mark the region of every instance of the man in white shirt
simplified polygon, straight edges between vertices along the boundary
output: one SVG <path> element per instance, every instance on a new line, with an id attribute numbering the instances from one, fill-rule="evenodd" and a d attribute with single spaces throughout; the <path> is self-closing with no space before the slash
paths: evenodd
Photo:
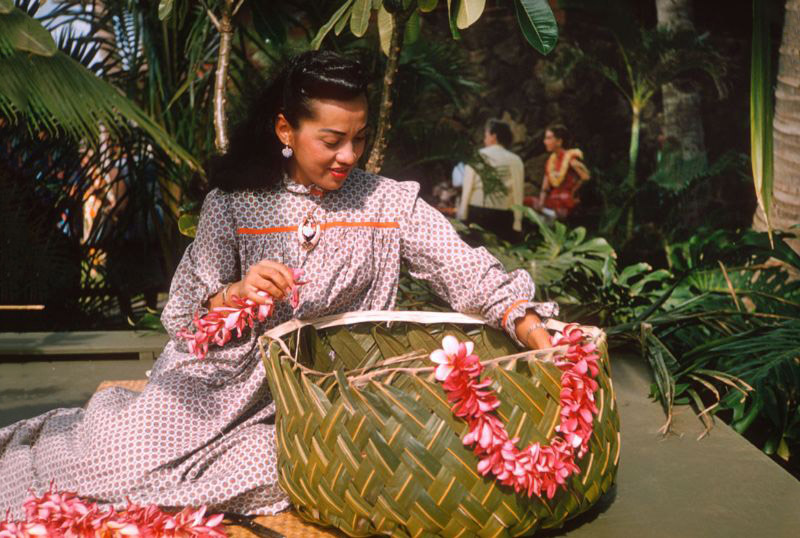
<path id="1" fill-rule="evenodd" d="M 498 119 L 491 119 L 487 121 L 484 133 L 484 147 L 479 150 L 480 155 L 487 165 L 494 169 L 496 178 L 500 184 L 487 184 L 471 164 L 466 166 L 463 181 L 461 202 L 456 217 L 468 222 L 473 222 L 507 240 L 514 242 L 520 239 L 522 228 L 522 214 L 520 210 L 511 210 L 513 206 L 523 205 L 524 166 L 520 157 L 507 149 L 513 142 L 512 132 L 508 124 Z"/>

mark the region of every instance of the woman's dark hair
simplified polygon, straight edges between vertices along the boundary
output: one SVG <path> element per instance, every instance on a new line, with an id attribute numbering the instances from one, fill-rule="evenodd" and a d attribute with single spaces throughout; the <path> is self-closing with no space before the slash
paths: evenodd
<path id="1" fill-rule="evenodd" d="M 309 51 L 293 57 L 253 102 L 243 120 L 231 131 L 229 149 L 226 154 L 214 157 L 208 162 L 207 171 L 210 187 L 229 191 L 260 187 L 277 184 L 282 179 L 284 159 L 281 153 L 282 146 L 274 131 L 275 121 L 279 113 L 283 114 L 293 128 L 297 128 L 302 120 L 313 117 L 312 99 L 330 99 L 348 101 L 366 95 L 367 78 L 364 69 L 358 61 L 330 51 Z"/>
<path id="2" fill-rule="evenodd" d="M 554 136 L 562 141 L 562 146 L 567 147 L 569 140 L 568 141 L 569 133 L 567 127 L 562 124 L 552 124 L 546 127 L 546 131 L 548 130 L 552 132 Z"/>
<path id="3" fill-rule="evenodd" d="M 488 132 L 495 135 L 499 143 L 506 148 L 509 148 L 513 142 L 513 135 L 510 126 L 505 122 L 495 118 L 487 120 L 485 128 Z"/>

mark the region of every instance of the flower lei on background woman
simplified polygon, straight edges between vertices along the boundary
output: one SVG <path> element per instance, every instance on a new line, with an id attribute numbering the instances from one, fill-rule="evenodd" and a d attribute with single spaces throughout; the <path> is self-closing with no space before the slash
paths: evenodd
<path id="1" fill-rule="evenodd" d="M 74 493 L 53 492 L 51 484 L 51 490 L 40 497 L 31 496 L 24 503 L 26 517 L 24 521 L 9 521 L 7 513 L 6 519 L 0 522 L 0 538 L 37 538 L 41 537 L 56 538 L 191 538 L 225 538 L 227 534 L 222 523 L 223 514 L 205 516 L 205 508 L 194 509 L 188 508 L 174 514 L 165 513 L 155 505 L 144 507 L 130 502 L 124 512 L 118 513 L 111 507 L 102 511 L 96 503 L 89 503 L 81 499 Z"/>
<path id="2" fill-rule="evenodd" d="M 196 331 L 192 332 L 187 328 L 178 332 L 176 336 L 186 341 L 190 352 L 199 359 L 203 359 L 207 354 L 209 345 L 213 343 L 220 347 L 228 343 L 236 332 L 236 337 L 240 338 L 247 327 L 253 328 L 255 321 L 263 322 L 272 315 L 274 308 L 274 300 L 264 290 L 257 293 L 268 300 L 265 304 L 259 304 L 249 299 L 243 299 L 234 295 L 231 299 L 235 306 L 231 307 L 223 306 L 214 308 L 202 317 L 196 312 L 193 321 Z M 289 299 L 292 308 L 297 308 L 299 301 L 299 287 L 307 282 L 301 280 L 303 276 L 303 269 L 291 269 L 295 283 L 292 289 Z"/>
<path id="3" fill-rule="evenodd" d="M 473 354 L 474 342 L 459 342 L 454 336 L 446 336 L 442 341 L 443 349 L 434 350 L 430 357 L 437 365 L 434 377 L 442 383 L 455 415 L 468 421 L 469 430 L 462 440 L 464 445 L 472 447 L 479 460 L 477 471 L 484 476 L 490 473 L 503 485 L 514 486 L 514 491 L 541 497 L 544 492 L 549 500 L 554 496 L 559 486 L 566 489 L 567 478 L 581 471 L 574 461 L 586 453 L 593 428 L 593 417 L 599 413 L 593 397 L 599 386 L 594 378 L 599 374 L 595 344 L 584 342 L 584 334 L 576 324 L 565 326 L 563 333 L 553 344 L 568 345 L 565 356 L 554 363 L 561 369 L 560 422 L 556 428 L 559 433 L 546 445 L 537 442 L 523 449 L 516 447 L 519 438 L 510 438 L 505 426 L 493 412 L 501 404 L 490 388 L 491 379 L 479 380 L 484 368 L 477 355 Z"/>
<path id="4" fill-rule="evenodd" d="M 570 162 L 574 159 L 583 160 L 583 153 L 579 148 L 564 150 L 560 152 L 553 152 L 548 159 L 546 163 L 546 173 L 550 186 L 554 188 L 560 186 L 569 171 Z"/>

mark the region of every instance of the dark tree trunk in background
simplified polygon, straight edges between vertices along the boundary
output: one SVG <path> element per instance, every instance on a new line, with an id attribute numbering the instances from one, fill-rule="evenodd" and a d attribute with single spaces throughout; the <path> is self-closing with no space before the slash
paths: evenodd
<path id="1" fill-rule="evenodd" d="M 701 114 L 701 96 L 698 89 L 671 83 L 662 86 L 663 116 L 663 132 L 667 140 L 673 140 L 681 150 L 683 159 L 688 159 L 705 154 L 704 132 Z M 691 0 L 656 0 L 658 23 L 659 27 L 678 31 L 693 30 Z"/>
<path id="2" fill-rule="evenodd" d="M 408 21 L 416 6 L 412 3 L 411 8 L 390 14 L 393 20 L 393 27 L 386 66 L 384 75 L 377 127 L 374 138 L 374 144 L 365 167 L 368 172 L 379 174 L 382 167 L 388 142 L 388 134 L 391 127 L 391 116 L 393 101 L 393 88 L 399 65 L 399 60 L 404 38 L 405 28 Z"/>
<path id="3" fill-rule="evenodd" d="M 774 179 L 770 218 L 773 229 L 789 231 L 800 235 L 800 230 L 790 228 L 800 222 L 800 56 L 797 52 L 800 47 L 800 0 L 787 0 L 782 40 L 779 57 L 773 126 L 774 160 Z M 763 211 L 758 206 L 753 221 L 753 229 L 765 231 L 767 227 Z M 795 251 L 800 252 L 800 240 L 796 239 L 788 241 Z"/>

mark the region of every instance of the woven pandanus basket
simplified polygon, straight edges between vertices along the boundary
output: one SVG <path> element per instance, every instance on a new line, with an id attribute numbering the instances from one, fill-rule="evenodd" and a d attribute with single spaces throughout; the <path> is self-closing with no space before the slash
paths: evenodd
<path id="1" fill-rule="evenodd" d="M 312 522 L 335 527 L 352 536 L 385 535 L 419 537 L 516 536 L 531 535 L 537 528 L 555 528 L 590 508 L 614 483 L 619 454 L 619 419 L 611 380 L 605 335 L 599 328 L 581 327 L 586 337 L 597 346 L 599 372 L 595 378 L 600 388 L 594 393 L 597 409 L 587 453 L 575 461 L 581 471 L 567 478 L 566 488 L 560 487 L 552 498 L 515 492 L 513 487 L 500 485 L 493 475 L 483 476 L 477 471 L 478 457 L 461 441 L 468 430 L 466 422 L 454 415 L 441 384 L 435 378 L 429 354 L 441 346 L 445 335 L 471 341 L 500 404 L 494 412 L 505 424 L 510 435 L 519 438 L 517 446 L 551 442 L 560 419 L 561 372 L 554 362 L 567 346 L 522 353 L 505 333 L 489 327 L 479 318 L 460 314 L 423 312 L 357 312 L 305 321 L 292 320 L 269 331 L 259 341 L 269 383 L 277 408 L 277 434 L 280 482 L 301 515 Z M 551 319 L 547 328 L 559 332 L 565 325 Z"/>

